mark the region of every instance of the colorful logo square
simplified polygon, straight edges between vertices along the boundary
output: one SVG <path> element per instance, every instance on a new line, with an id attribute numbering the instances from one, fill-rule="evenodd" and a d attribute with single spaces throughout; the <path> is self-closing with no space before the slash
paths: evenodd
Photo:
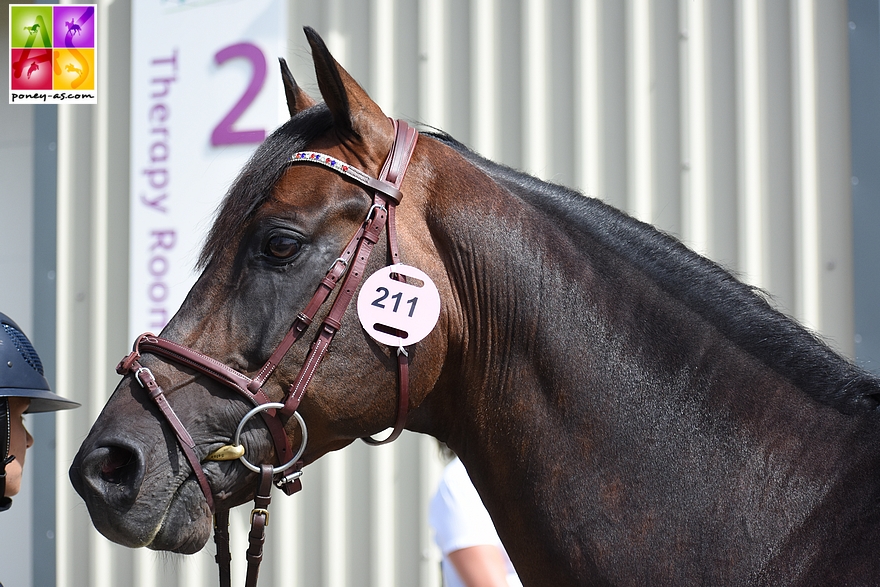
<path id="1" fill-rule="evenodd" d="M 94 49 L 54 49 L 54 68 L 53 89 L 60 90 L 95 90 L 94 75 Z"/>
<path id="2" fill-rule="evenodd" d="M 57 48 L 95 48 L 95 31 L 94 6 L 75 5 L 53 6 L 53 27 L 54 39 L 53 46 Z"/>
<path id="3" fill-rule="evenodd" d="M 32 47 L 49 48 L 53 46 L 52 41 L 53 5 L 10 5 L 10 13 L 9 17 L 10 27 L 10 48 L 28 48 Z"/>
<path id="4" fill-rule="evenodd" d="M 12 49 L 11 76 L 11 90 L 53 90 L 53 60 L 52 49 L 26 49 Z"/>
<path id="5" fill-rule="evenodd" d="M 9 81 L 10 103 L 60 103 L 67 100 L 83 103 L 96 103 L 97 33 L 96 4 L 36 5 L 11 4 L 9 8 Z"/>

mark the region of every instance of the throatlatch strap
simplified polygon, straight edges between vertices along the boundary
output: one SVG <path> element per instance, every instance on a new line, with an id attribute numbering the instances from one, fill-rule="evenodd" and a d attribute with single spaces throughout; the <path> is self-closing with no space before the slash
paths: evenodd
<path id="1" fill-rule="evenodd" d="M 401 347 L 397 352 L 398 370 L 398 405 L 397 416 L 392 431 L 389 436 L 382 440 L 377 440 L 371 437 L 361 439 L 366 443 L 373 446 L 389 443 L 397 439 L 405 426 L 409 403 L 409 354 Z M 396 185 L 400 185 L 413 153 L 418 135 L 416 130 L 404 125 L 397 128 L 399 140 L 405 145 L 402 157 L 392 162 L 390 158 L 386 163 L 387 169 L 383 168 L 383 174 L 387 172 L 387 179 Z M 388 253 L 392 264 L 401 263 L 396 228 L 396 206 L 391 206 L 388 211 L 387 230 Z"/>

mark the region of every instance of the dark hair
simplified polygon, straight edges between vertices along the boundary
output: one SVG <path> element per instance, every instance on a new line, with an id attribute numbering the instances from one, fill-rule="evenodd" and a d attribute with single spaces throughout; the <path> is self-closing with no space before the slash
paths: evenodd
<path id="1" fill-rule="evenodd" d="M 450 146 L 500 184 L 542 213 L 550 215 L 571 232 L 580 231 L 620 256 L 626 262 L 646 275 L 669 295 L 681 301 L 720 331 L 724 336 L 820 402 L 846 413 L 876 409 L 880 398 L 880 378 L 858 367 L 834 351 L 816 335 L 770 305 L 767 294 L 742 282 L 718 264 L 692 251 L 676 239 L 598 200 L 561 186 L 545 182 L 521 172 L 485 159 L 444 133 L 431 133 L 432 137 Z"/>
<path id="2" fill-rule="evenodd" d="M 332 117 L 325 104 L 319 104 L 299 113 L 274 131 L 258 148 L 246 164 L 221 203 L 214 223 L 207 237 L 198 261 L 198 268 L 203 269 L 209 264 L 214 254 L 228 242 L 240 234 L 241 228 L 268 198 L 273 188 L 287 168 L 290 156 L 295 152 L 303 150 L 314 139 L 332 127 Z"/>

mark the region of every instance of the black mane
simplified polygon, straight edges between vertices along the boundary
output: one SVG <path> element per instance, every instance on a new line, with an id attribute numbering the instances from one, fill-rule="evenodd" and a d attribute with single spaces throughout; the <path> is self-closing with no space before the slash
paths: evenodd
<path id="1" fill-rule="evenodd" d="M 680 300 L 702 316 L 729 339 L 819 401 L 847 413 L 876 409 L 880 400 L 880 378 L 859 368 L 835 352 L 814 334 L 770 305 L 762 292 L 741 282 L 721 266 L 693 252 L 676 239 L 598 200 L 483 158 L 444 132 L 424 133 L 450 146 L 494 180 L 541 212 L 552 216 L 569 229 L 583 232 L 620 255 L 643 272 L 670 295 Z M 331 127 L 332 119 L 327 107 L 321 104 L 298 114 L 270 135 L 249 160 L 223 200 L 200 256 L 199 265 L 203 269 L 226 243 L 232 241 L 246 222 L 265 201 L 287 167 L 290 154 L 306 148 L 310 141 Z"/>
<path id="2" fill-rule="evenodd" d="M 689 249 L 676 239 L 598 200 L 561 186 L 542 181 L 527 174 L 485 159 L 444 133 L 428 133 L 434 138 L 450 146 L 497 182 L 544 214 L 550 215 L 569 230 L 583 231 L 642 271 L 670 295 L 680 300 L 714 326 L 730 340 L 820 402 L 846 413 L 876 411 L 880 398 L 880 378 L 859 368 L 835 352 L 814 334 L 770 305 L 762 292 L 741 282 L 721 266 Z"/>
<path id="3" fill-rule="evenodd" d="M 198 268 L 203 269 L 209 264 L 214 254 L 234 238 L 246 222 L 266 200 L 288 166 L 290 156 L 294 153 L 305 149 L 310 142 L 332 126 L 332 117 L 325 104 L 319 104 L 296 115 L 273 132 L 257 149 L 233 183 L 220 206 L 216 217 L 199 257 Z"/>

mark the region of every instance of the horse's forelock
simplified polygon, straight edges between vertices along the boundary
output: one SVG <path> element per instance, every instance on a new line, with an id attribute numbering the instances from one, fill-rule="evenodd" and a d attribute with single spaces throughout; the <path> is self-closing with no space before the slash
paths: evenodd
<path id="1" fill-rule="evenodd" d="M 332 119 L 326 107 L 322 103 L 300 113 L 276 129 L 256 150 L 233 183 L 219 207 L 217 215 L 200 254 L 197 268 L 204 269 L 228 242 L 239 242 L 236 238 L 241 229 L 270 196 L 272 189 L 287 168 L 290 156 L 297 151 L 305 150 L 308 144 L 331 127 Z"/>

